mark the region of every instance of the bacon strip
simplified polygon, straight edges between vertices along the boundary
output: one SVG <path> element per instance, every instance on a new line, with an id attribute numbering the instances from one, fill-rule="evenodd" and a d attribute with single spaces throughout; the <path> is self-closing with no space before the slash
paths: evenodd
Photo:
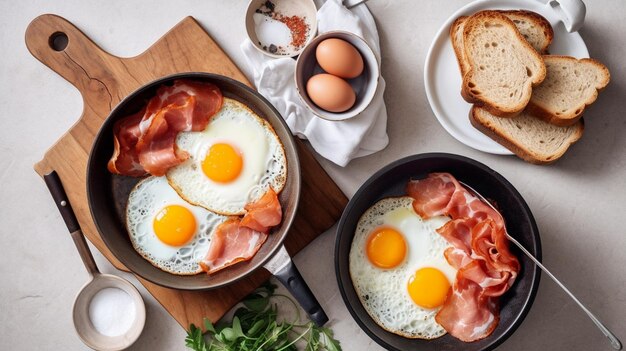
<path id="1" fill-rule="evenodd" d="M 504 220 L 500 214 L 460 185 L 454 177 L 447 173 L 434 173 L 422 180 L 412 180 L 407 185 L 407 193 L 414 198 L 413 206 L 416 212 L 426 218 L 445 214 L 453 219 L 436 230 L 453 246 L 444 252 L 445 257 L 449 264 L 458 270 L 452 293 L 436 316 L 437 322 L 453 336 L 467 342 L 479 340 L 491 334 L 499 321 L 498 297 L 505 293 L 513 284 L 520 269 L 519 261 L 509 250 Z"/>
<path id="2" fill-rule="evenodd" d="M 267 234 L 250 229 L 241 225 L 239 218 L 234 217 L 219 225 L 212 237 L 207 255 L 200 263 L 201 268 L 209 274 L 211 274 L 241 261 L 247 260 L 253 257 L 267 238 Z"/>
<path id="3" fill-rule="evenodd" d="M 213 115 L 220 110 L 223 102 L 223 97 L 219 88 L 215 84 L 184 80 L 177 80 L 170 86 L 163 85 L 159 88 L 155 96 L 149 100 L 144 110 L 136 114 L 124 118 L 117 122 L 114 128 L 114 152 L 108 166 L 109 171 L 113 173 L 131 176 L 141 176 L 149 173 L 156 176 L 163 176 L 168 169 L 183 162 L 188 158 L 188 154 L 176 149 L 175 140 L 178 133 L 188 131 L 199 131 L 205 129 Z"/>

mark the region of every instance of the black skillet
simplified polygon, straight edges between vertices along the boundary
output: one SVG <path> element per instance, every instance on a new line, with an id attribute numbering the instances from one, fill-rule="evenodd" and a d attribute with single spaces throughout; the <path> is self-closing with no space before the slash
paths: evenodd
<path id="1" fill-rule="evenodd" d="M 511 249 L 521 262 L 520 274 L 511 289 L 500 298 L 500 322 L 492 334 L 485 339 L 471 343 L 465 343 L 447 334 L 434 340 L 409 339 L 386 331 L 375 323 L 361 304 L 352 284 L 349 271 L 349 253 L 357 223 L 361 215 L 376 202 L 385 197 L 406 195 L 405 188 L 408 180 L 424 178 L 431 172 L 449 172 L 462 182 L 468 185 L 496 204 L 505 219 L 508 232 L 530 251 L 536 258 L 541 259 L 541 244 L 538 230 L 531 212 L 523 198 L 511 184 L 499 174 L 481 163 L 462 156 L 440 153 L 430 153 L 411 156 L 396 161 L 383 168 L 367 180 L 350 200 L 338 224 L 335 251 L 335 266 L 338 283 L 342 297 L 350 312 L 359 325 L 372 339 L 389 350 L 415 350 L 426 351 L 461 350 L 465 351 L 492 350 L 510 336 L 521 323 L 530 309 L 539 285 L 540 272 L 530 259 L 511 244 Z"/>
<path id="2" fill-rule="evenodd" d="M 104 242 L 117 259 L 134 273 L 153 283 L 170 288 L 188 290 L 206 290 L 221 287 L 244 278 L 255 270 L 264 267 L 272 272 L 287 288 L 294 296 L 317 325 L 323 325 L 328 319 L 326 315 L 284 249 L 283 243 L 295 215 L 299 199 L 301 183 L 298 155 L 290 131 L 277 110 L 264 98 L 254 90 L 230 78 L 214 74 L 194 72 L 172 75 L 154 81 L 138 89 L 123 100 L 111 113 L 100 129 L 92 148 L 87 169 L 87 191 L 90 210 L 96 226 Z M 139 111 L 155 93 L 158 87 L 164 84 L 171 84 L 176 79 L 190 79 L 214 83 L 220 88 L 224 96 L 242 102 L 271 124 L 284 146 L 287 162 L 287 182 L 279 197 L 283 212 L 282 222 L 272 230 L 267 240 L 251 260 L 234 265 L 211 275 L 201 274 L 190 276 L 181 276 L 168 273 L 153 266 L 134 250 L 130 242 L 125 223 L 125 210 L 129 192 L 140 179 L 111 174 L 107 169 L 107 163 L 113 151 L 113 123 L 119 119 Z"/>

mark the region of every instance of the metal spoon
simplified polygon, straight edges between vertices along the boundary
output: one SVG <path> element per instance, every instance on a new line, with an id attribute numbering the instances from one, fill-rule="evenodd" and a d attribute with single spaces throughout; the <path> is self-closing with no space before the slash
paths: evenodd
<path id="1" fill-rule="evenodd" d="M 568 289 L 538 260 L 518 241 L 505 231 L 506 238 L 513 243 L 527 256 L 545 273 L 560 287 L 569 295 L 588 316 L 600 330 L 609 340 L 613 348 L 617 350 L 622 350 L 622 345 L 619 339 L 590 311 L 571 293 L 569 289 Z M 493 209 L 498 211 L 489 201 L 474 189 L 468 185 L 462 182 L 460 182 L 464 187 Z"/>
<path id="2" fill-rule="evenodd" d="M 44 175 L 44 179 L 67 227 L 89 275 L 90 279 L 81 289 L 77 295 L 73 307 L 73 320 L 77 334 L 85 344 L 93 349 L 111 351 L 123 350 L 133 344 L 139 337 L 144 327 L 146 314 L 144 302 L 139 292 L 129 281 L 114 275 L 100 273 L 88 246 L 68 199 L 58 174 L 54 171 L 48 174 Z M 135 319 L 129 330 L 123 334 L 116 336 L 106 336 L 99 333 L 92 324 L 89 314 L 89 306 L 93 297 L 104 288 L 114 288 L 119 289 L 127 293 L 133 301 L 135 308 Z"/>

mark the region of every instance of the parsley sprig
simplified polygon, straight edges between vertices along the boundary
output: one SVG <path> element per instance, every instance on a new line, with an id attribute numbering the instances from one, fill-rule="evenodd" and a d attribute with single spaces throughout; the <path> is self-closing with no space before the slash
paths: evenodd
<path id="1" fill-rule="evenodd" d="M 226 323 L 220 323 L 213 325 L 206 317 L 203 322 L 205 331 L 191 323 L 185 339 L 186 346 L 196 351 L 298 351 L 298 345 L 304 346 L 304 351 L 341 351 L 339 341 L 333 338 L 333 333 L 331 329 L 317 326 L 312 322 L 300 324 L 299 311 L 295 303 L 290 297 L 275 293 L 276 285 L 267 282 L 265 285 L 257 289 L 243 300 L 243 306 L 236 310 L 230 324 Z M 277 321 L 277 306 L 275 299 L 284 298 L 291 302 L 297 312 L 297 316 L 294 322 Z"/>

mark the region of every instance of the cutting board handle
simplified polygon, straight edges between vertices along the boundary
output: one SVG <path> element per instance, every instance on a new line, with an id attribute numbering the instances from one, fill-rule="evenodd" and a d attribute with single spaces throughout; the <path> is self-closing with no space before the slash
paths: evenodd
<path id="1" fill-rule="evenodd" d="M 105 52 L 92 41 L 82 32 L 72 24 L 60 16 L 49 14 L 44 14 L 34 19 L 26 29 L 25 38 L 26 46 L 33 56 L 67 80 L 77 88 L 85 98 L 85 91 L 105 90 L 107 82 L 103 82 L 103 75 L 110 71 L 111 62 L 120 59 Z"/>

